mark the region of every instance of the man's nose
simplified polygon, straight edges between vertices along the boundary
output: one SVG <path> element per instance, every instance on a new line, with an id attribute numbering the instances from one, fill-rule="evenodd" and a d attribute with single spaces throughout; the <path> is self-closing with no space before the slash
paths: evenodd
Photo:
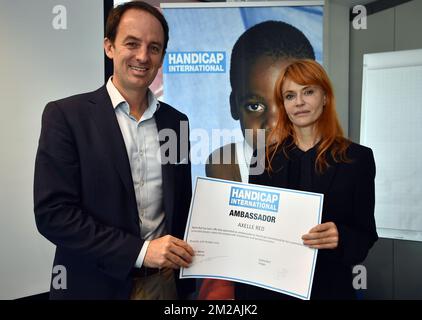
<path id="1" fill-rule="evenodd" d="M 145 62 L 147 61 L 149 57 L 148 48 L 145 46 L 143 45 L 139 47 L 136 53 L 136 59 L 140 62 Z"/>

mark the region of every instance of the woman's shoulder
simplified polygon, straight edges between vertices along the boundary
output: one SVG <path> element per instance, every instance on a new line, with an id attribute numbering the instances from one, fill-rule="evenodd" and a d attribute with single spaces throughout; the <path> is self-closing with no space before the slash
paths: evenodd
<path id="1" fill-rule="evenodd" d="M 348 161 L 346 163 L 347 167 L 353 167 L 358 176 L 362 175 L 370 177 L 374 177 L 376 169 L 374 157 L 373 153 L 371 148 L 352 142 L 349 146 L 346 153 Z"/>
<path id="2" fill-rule="evenodd" d="M 366 146 L 358 144 L 359 143 L 350 142 L 350 144 L 347 149 L 347 156 L 353 159 L 354 158 L 373 158 L 373 154 L 372 149 Z"/>

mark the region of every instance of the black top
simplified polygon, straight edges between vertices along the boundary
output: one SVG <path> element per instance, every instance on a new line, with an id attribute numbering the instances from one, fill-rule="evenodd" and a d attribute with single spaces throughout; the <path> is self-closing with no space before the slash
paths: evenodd
<path id="1" fill-rule="evenodd" d="M 349 162 L 335 162 L 330 155 L 330 149 L 327 153 L 328 169 L 321 174 L 315 172 L 315 165 L 317 146 L 305 152 L 294 146 L 286 150 L 287 156 L 281 151 L 277 152 L 272 161 L 272 172 L 265 171 L 260 175 L 252 175 L 248 178 L 250 183 L 278 187 L 296 189 L 324 194 L 322 217 L 322 223 L 331 221 L 336 224 L 339 234 L 339 243 L 337 249 L 319 249 L 315 270 L 311 295 L 311 299 L 355 299 L 356 295 L 353 286 L 353 280 L 352 267 L 365 259 L 369 250 L 378 238 L 376 231 L 374 215 L 375 197 L 374 183 L 375 175 L 375 165 L 372 150 L 368 148 L 351 142 L 346 153 Z M 273 299 L 282 300 L 295 298 L 277 292 L 248 285 L 236 283 L 235 288 L 236 299 Z"/>
<path id="2" fill-rule="evenodd" d="M 305 191 L 312 191 L 313 184 L 315 172 L 315 165 L 317 145 L 305 152 L 298 148 L 299 147 L 294 146 L 288 154 L 290 159 L 288 163 L 289 169 L 288 184 L 288 188 L 293 189 Z"/>

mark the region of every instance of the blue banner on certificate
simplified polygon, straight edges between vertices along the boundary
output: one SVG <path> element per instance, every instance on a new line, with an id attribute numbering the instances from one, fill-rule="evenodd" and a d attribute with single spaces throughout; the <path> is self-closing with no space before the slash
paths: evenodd
<path id="1" fill-rule="evenodd" d="M 310 298 L 317 254 L 317 250 L 304 246 L 301 237 L 313 227 L 320 223 L 323 204 L 323 194 L 255 185 L 202 177 L 197 177 L 184 239 L 195 249 L 195 256 L 192 265 L 188 268 L 181 268 L 180 278 L 210 278 L 230 280 L 249 284 L 280 292 L 302 299 Z"/>

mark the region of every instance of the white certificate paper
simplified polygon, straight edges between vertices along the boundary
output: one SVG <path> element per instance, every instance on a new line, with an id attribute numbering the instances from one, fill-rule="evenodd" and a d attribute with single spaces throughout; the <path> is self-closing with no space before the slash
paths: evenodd
<path id="1" fill-rule="evenodd" d="M 210 278 L 230 280 L 245 283 L 276 291 L 302 299 L 310 298 L 317 254 L 317 250 L 304 246 L 301 237 L 313 227 L 320 223 L 323 203 L 323 194 L 263 186 L 201 177 L 197 177 L 184 239 L 196 250 L 192 265 L 188 268 L 181 268 L 180 278 Z"/>

